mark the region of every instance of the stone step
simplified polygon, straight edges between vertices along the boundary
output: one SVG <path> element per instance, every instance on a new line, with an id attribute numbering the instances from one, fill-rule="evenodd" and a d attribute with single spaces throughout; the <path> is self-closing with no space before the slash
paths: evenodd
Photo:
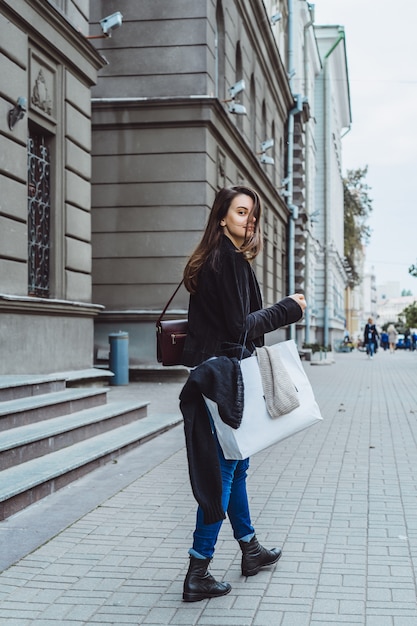
<path id="1" fill-rule="evenodd" d="M 25 397 L 39 395 L 64 390 L 66 386 L 65 376 L 49 375 L 17 375 L 15 376 L 0 376 L 0 402 L 8 401 Z"/>
<path id="2" fill-rule="evenodd" d="M 140 444 L 170 429 L 183 420 L 179 414 L 153 415 L 75 444 L 71 446 L 10 468 L 0 472 L 0 520 L 3 520 L 44 497 L 54 492 L 99 466 Z"/>
<path id="3" fill-rule="evenodd" d="M 0 403 L 0 431 L 21 426 L 75 412 L 84 409 L 105 404 L 107 399 L 107 388 L 97 388 L 67 389 L 60 391 L 10 400 Z"/>
<path id="4" fill-rule="evenodd" d="M 114 375 L 111 371 L 95 368 L 80 370 L 71 370 L 63 372 L 48 374 L 8 375 L 0 375 L 0 402 L 62 390 L 71 387 L 99 387 L 108 386 L 111 382 Z"/>
<path id="5" fill-rule="evenodd" d="M 72 370 L 64 372 L 60 372 L 60 375 L 65 377 L 67 387 L 77 387 L 77 388 L 89 386 L 107 386 L 111 384 L 114 377 L 114 374 L 108 370 L 106 370 L 99 368 L 89 368 L 91 369 L 77 370 Z"/>
<path id="6" fill-rule="evenodd" d="M 148 402 L 116 401 L 108 404 L 87 409 L 70 414 L 33 423 L 0 432 L 0 471 L 8 468 L 58 450 L 78 442 L 130 423 L 135 420 L 146 417 Z"/>

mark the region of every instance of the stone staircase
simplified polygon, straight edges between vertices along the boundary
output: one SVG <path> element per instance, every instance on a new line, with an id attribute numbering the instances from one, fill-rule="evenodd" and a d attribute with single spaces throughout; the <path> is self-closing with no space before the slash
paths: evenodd
<path id="1" fill-rule="evenodd" d="M 5 519 L 112 459 L 176 425 L 179 421 L 173 416 L 167 415 L 147 416 L 148 402 L 127 400 L 109 400 L 103 381 L 98 381 L 90 374 L 85 377 L 78 373 L 73 375 L 66 374 L 47 376 L 0 377 L 0 521 Z"/>

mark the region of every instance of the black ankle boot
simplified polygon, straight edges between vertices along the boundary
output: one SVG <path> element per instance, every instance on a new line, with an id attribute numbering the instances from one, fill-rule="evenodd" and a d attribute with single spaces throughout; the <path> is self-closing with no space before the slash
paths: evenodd
<path id="1" fill-rule="evenodd" d="M 260 545 L 255 535 L 249 542 L 239 541 L 242 552 L 242 560 L 241 567 L 243 576 L 252 576 L 257 574 L 261 568 L 276 563 L 280 558 L 282 554 L 281 550 L 276 548 L 269 550 Z"/>
<path id="2" fill-rule="evenodd" d="M 183 593 L 183 601 L 190 602 L 199 601 L 207 598 L 211 598 L 221 596 L 228 594 L 231 590 L 230 584 L 217 582 L 207 571 L 211 558 L 199 559 L 190 555 L 190 562 L 188 571 L 184 582 Z"/>

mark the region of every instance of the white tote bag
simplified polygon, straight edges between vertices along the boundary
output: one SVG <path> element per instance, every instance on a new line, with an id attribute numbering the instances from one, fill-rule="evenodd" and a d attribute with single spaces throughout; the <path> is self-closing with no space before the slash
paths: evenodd
<path id="1" fill-rule="evenodd" d="M 257 356 L 251 356 L 241 361 L 241 367 L 244 385 L 244 406 L 242 422 L 238 429 L 234 429 L 223 422 L 219 414 L 217 404 L 208 398 L 204 397 L 208 409 L 213 419 L 219 441 L 226 459 L 244 459 L 322 420 L 321 413 L 314 396 L 313 390 L 302 365 L 295 342 L 290 340 L 268 347 L 273 350 L 277 350 L 280 358 L 288 373 L 299 395 L 300 406 L 287 414 L 272 419 L 267 410 Z"/>

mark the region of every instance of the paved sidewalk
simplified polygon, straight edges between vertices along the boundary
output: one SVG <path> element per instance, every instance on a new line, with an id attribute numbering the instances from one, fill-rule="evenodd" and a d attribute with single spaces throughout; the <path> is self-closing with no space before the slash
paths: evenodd
<path id="1" fill-rule="evenodd" d="M 7 534 L 7 546 L 0 529 L 1 551 L 10 549 L 20 540 L 19 523 L 23 536 L 31 526 L 43 545 L 0 573 L 0 624 L 10 626 L 91 625 L 242 626 L 415 626 L 417 622 L 416 581 L 417 557 L 417 353 L 379 353 L 370 361 L 364 353 L 336 354 L 336 364 L 321 366 L 305 364 L 325 421 L 253 457 L 248 481 L 253 519 L 259 540 L 267 546 L 283 545 L 283 557 L 275 568 L 262 570 L 257 576 L 246 579 L 240 575 L 240 551 L 225 520 L 211 569 L 214 576 L 232 583 L 232 593 L 222 598 L 188 604 L 181 601 L 182 585 L 187 566 L 196 506 L 190 490 L 181 425 L 56 494 L 2 523 L 17 531 Z M 167 382 L 160 385 L 147 383 L 149 396 L 175 411 L 181 383 Z M 135 393 L 145 389 L 139 382 L 115 393 Z M 48 525 L 55 527 L 46 539 Z"/>

